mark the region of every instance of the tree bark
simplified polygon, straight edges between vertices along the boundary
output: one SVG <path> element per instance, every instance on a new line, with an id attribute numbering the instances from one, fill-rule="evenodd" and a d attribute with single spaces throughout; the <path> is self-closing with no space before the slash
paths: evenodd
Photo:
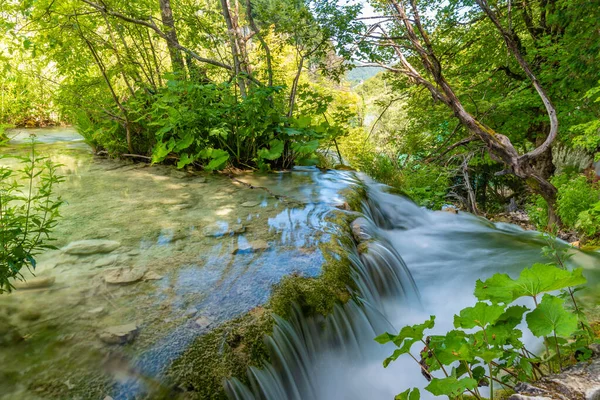
<path id="1" fill-rule="evenodd" d="M 237 78 L 240 91 L 242 97 L 246 97 L 246 85 L 245 80 L 241 73 L 245 72 L 242 63 L 243 61 L 239 42 L 237 36 L 236 28 L 234 25 L 229 7 L 228 0 L 220 0 L 223 15 L 227 26 L 234 67 L 234 71 Z"/>
<path id="2" fill-rule="evenodd" d="M 444 103 L 451 109 L 458 120 L 472 133 L 485 143 L 492 158 L 505 164 L 511 173 L 524 179 L 533 191 L 543 196 L 549 206 L 549 224 L 560 223 L 555 213 L 556 189 L 550 182 L 534 170 L 531 161 L 548 151 L 558 132 L 558 122 L 555 109 L 547 94 L 523 57 L 512 35 L 503 28 L 494 12 L 489 7 L 486 0 L 475 0 L 479 5 L 501 34 L 508 48 L 534 86 L 546 109 L 550 123 L 550 132 L 541 145 L 525 155 L 519 155 L 509 138 L 496 132 L 479 121 L 465 109 L 455 92 L 443 75 L 441 64 L 435 53 L 433 46 L 425 30 L 421 24 L 419 14 L 415 0 L 410 0 L 411 16 L 407 16 L 405 0 L 388 0 L 398 21 L 406 32 L 406 38 L 410 43 L 409 49 L 419 57 L 426 71 L 432 77 L 433 82 L 423 77 L 406 58 L 402 52 L 403 46 L 391 40 L 384 29 L 379 27 L 398 57 L 402 68 L 390 68 L 390 70 L 407 75 L 412 82 L 426 87 L 434 98 Z"/>
<path id="3" fill-rule="evenodd" d="M 185 68 L 182 55 L 179 49 L 180 45 L 178 39 L 177 32 L 174 24 L 174 20 L 170 2 L 170 0 L 159 0 L 162 22 L 165 28 L 164 32 L 167 37 L 167 44 L 171 61 L 172 68 L 174 72 L 185 73 Z"/>

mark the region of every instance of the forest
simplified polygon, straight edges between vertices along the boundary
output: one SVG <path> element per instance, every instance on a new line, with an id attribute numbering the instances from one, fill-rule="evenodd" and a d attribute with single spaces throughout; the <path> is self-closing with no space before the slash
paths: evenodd
<path id="1" fill-rule="evenodd" d="M 147 397 L 135 397 L 129 387 L 114 398 L 223 398 L 268 399 L 346 398 L 311 376 L 318 364 L 309 354 L 328 353 L 360 330 L 347 321 L 370 320 L 369 346 L 394 346 L 385 367 L 407 353 L 418 365 L 409 367 L 430 386 L 407 389 L 396 384 L 396 399 L 414 400 L 425 394 L 450 398 L 502 399 L 515 392 L 520 382 L 540 382 L 569 365 L 596 358 L 600 313 L 593 293 L 600 263 L 600 3 L 588 0 L 0 0 L 0 323 L 17 328 L 10 298 L 45 273 L 37 264 L 82 264 L 120 268 L 117 277 L 102 275 L 104 285 L 131 283 L 123 277 L 139 264 L 162 260 L 164 267 L 154 274 L 164 283 L 169 257 L 180 267 L 198 262 L 197 253 L 226 252 L 232 258 L 223 276 L 248 252 L 253 258 L 248 265 L 264 265 L 274 275 L 239 289 L 237 278 L 215 296 L 254 296 L 230 316 L 194 308 L 195 324 L 207 332 L 182 349 L 160 379 L 135 370 L 134 379 L 148 388 Z M 434 313 L 446 335 L 435 328 L 435 315 L 420 325 L 389 311 L 391 299 L 428 311 L 429 265 L 480 264 L 463 288 L 469 293 L 476 279 L 474 297 L 457 299 L 453 325 L 438 314 L 446 312 L 438 303 L 422 319 Z M 103 387 L 89 396 L 43 385 L 44 398 L 95 398 L 110 394 Z M 255 215 L 245 209 L 286 207 L 291 227 L 283 228 L 270 210 Z M 293 237 L 303 255 L 263 260 L 274 248 L 288 249 Z M 47 131 L 85 143 L 85 150 L 46 142 Z M 302 189 L 303 181 L 283 184 L 285 174 L 324 174 L 327 178 L 311 178 L 312 189 Z M 113 240 L 116 249 L 72 250 L 81 241 Z M 159 251 L 165 229 L 170 230 L 168 243 L 188 240 L 167 256 Z M 0 345 L 28 335 L 0 327 Z M 428 223 L 440 238 L 417 231 L 415 237 L 404 232 Z M 232 206 L 238 190 L 264 193 L 257 199 L 239 194 L 246 201 Z M 130 303 L 123 285 L 106 298 Z M 321 274 L 293 269 L 303 262 L 316 264 Z M 370 306 L 395 323 L 377 325 Z M 0 389 L 15 379 L 0 367 Z M 339 337 L 313 335 L 329 324 Z M 117 339 L 128 346 L 140 327 Z M 151 210 L 137 229 L 133 214 Z M 149 272 L 140 273 L 136 285 L 150 285 Z M 186 216 L 197 195 L 198 216 Z M 89 193 L 75 184 L 88 176 Z M 220 287 L 226 280 L 197 279 Z M 258 233 L 251 227 L 254 219 L 265 224 Z M 461 260 L 453 246 L 467 249 Z M 140 171 L 152 171 L 152 177 L 138 178 Z M 310 336 L 310 346 L 296 338 Z M 528 337 L 539 338 L 538 350 Z M 38 139 L 20 139 L 30 132 Z M 205 182 L 215 187 L 194 188 Z"/>

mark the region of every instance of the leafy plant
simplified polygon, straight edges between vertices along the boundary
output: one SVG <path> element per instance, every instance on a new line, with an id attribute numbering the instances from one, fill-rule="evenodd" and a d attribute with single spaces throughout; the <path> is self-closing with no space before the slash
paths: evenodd
<path id="1" fill-rule="evenodd" d="M 494 395 L 494 385 L 512 389 L 519 381 L 532 381 L 542 376 L 562 369 L 564 360 L 577 356 L 581 359 L 589 356 L 590 352 L 585 350 L 594 339 L 583 314 L 570 312 L 565 306 L 563 297 L 571 297 L 574 306 L 578 310 L 571 288 L 585 283 L 581 268 L 569 271 L 552 264 L 537 264 L 523 270 L 518 278 L 514 279 L 505 274 L 496 274 L 484 281 L 478 280 L 474 293 L 478 301 L 474 306 L 463 309 L 454 318 L 454 329 L 444 335 L 426 336 L 425 331 L 434 327 L 435 315 L 422 324 L 403 327 L 398 334 L 385 333 L 374 339 L 383 344 L 391 342 L 398 348 L 384 362 L 384 367 L 402 355 L 407 354 L 416 361 L 430 379 L 430 383 L 425 389 L 435 395 L 445 395 L 453 399 L 461 397 L 466 391 L 479 400 L 484 398 L 478 388 L 482 386 L 489 386 L 491 400 Z M 524 318 L 532 334 L 543 339 L 545 350 L 540 356 L 526 348 L 522 340 L 522 332 L 518 327 Z M 417 389 L 409 389 L 395 397 L 399 399 L 415 400 L 421 397 Z M 415 342 L 424 345 L 420 361 L 410 352 Z M 532 299 L 535 305 L 533 309 L 512 303 L 524 297 Z M 557 296 L 550 293 L 568 288 L 565 296 Z M 555 248 L 546 250 L 560 259 L 561 255 Z M 433 376 L 437 371 L 442 371 L 443 377 Z"/>
<path id="2" fill-rule="evenodd" d="M 64 180 L 56 174 L 58 165 L 46 158 L 37 156 L 33 142 L 30 155 L 26 157 L 15 157 L 20 161 L 22 168 L 16 171 L 4 166 L 0 167 L 0 294 L 12 290 L 13 286 L 10 279 L 23 279 L 21 271 L 24 267 L 34 271 L 36 266 L 35 256 L 42 250 L 55 248 L 51 245 L 51 232 L 55 226 L 60 215 L 58 210 L 63 201 L 54 197 L 55 185 Z"/>
<path id="3" fill-rule="evenodd" d="M 566 226 L 571 227 L 575 227 L 580 213 L 592 207 L 592 205 L 600 200 L 600 190 L 589 184 L 585 176 L 563 176 L 559 175 L 552 180 L 562 184 L 558 185 L 557 208 L 557 212 Z"/>

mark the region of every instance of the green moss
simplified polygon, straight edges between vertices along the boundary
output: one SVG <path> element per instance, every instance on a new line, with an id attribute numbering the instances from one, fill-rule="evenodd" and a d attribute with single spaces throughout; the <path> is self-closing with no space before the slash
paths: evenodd
<path id="1" fill-rule="evenodd" d="M 293 275 L 283 278 L 274 288 L 270 299 L 265 306 L 256 308 L 235 320 L 226 323 L 197 339 L 184 354 L 173 363 L 167 374 L 172 383 L 187 391 L 187 398 L 208 399 L 224 399 L 223 380 L 235 377 L 247 383 L 246 371 L 249 366 L 261 366 L 270 360 L 264 340 L 264 336 L 272 333 L 274 325 L 273 313 L 285 318 L 290 315 L 294 305 L 298 305 L 305 315 L 327 315 L 332 312 L 336 303 L 344 303 L 350 299 L 350 289 L 354 286 L 351 274 L 350 261 L 340 256 L 347 253 L 342 248 L 352 245 L 349 223 L 355 217 L 350 212 L 335 212 L 332 222 L 342 230 L 329 241 L 320 245 L 320 249 L 326 261 L 320 275 L 316 277 L 308 277 Z"/>

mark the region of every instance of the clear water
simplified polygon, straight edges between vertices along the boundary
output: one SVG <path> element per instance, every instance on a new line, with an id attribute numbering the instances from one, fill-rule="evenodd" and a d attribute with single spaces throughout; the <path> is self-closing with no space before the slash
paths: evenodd
<path id="1" fill-rule="evenodd" d="M 268 174 L 238 175 L 237 180 L 253 185 L 255 189 L 219 174 L 188 174 L 170 167 L 145 165 L 97 158 L 73 129 L 18 129 L 7 133 L 12 139 L 8 147 L 0 148 L 3 154 L 23 155 L 29 151 L 29 134 L 36 134 L 36 151 L 61 164 L 60 172 L 65 178 L 58 193 L 65 202 L 61 210 L 63 216 L 55 230 L 56 246 L 61 248 L 74 241 L 96 239 L 118 241 L 120 246 L 111 253 L 82 256 L 69 255 L 57 250 L 40 254 L 35 274 L 38 278 L 55 277 L 55 283 L 48 288 L 16 291 L 0 297 L 0 316 L 4 315 L 25 338 L 20 344 L 0 347 L 0 399 L 71 398 L 68 394 L 71 389 L 97 385 L 118 378 L 104 369 L 106 357 L 116 350 L 98 340 L 98 333 L 108 327 L 134 322 L 140 326 L 139 335 L 132 344 L 121 349 L 137 368 L 150 375 L 158 374 L 200 334 L 263 303 L 268 299 L 272 285 L 290 273 L 312 276 L 319 274 L 324 260 L 317 244 L 331 239 L 331 233 L 339 229 L 326 218 L 339 210 L 334 206 L 344 201 L 340 193 L 358 182 L 351 174 L 343 172 L 324 172 L 314 169 Z M 148 271 L 163 278 L 158 280 L 141 281 L 128 285 L 108 285 L 103 278 L 108 271 L 122 268 Z M 265 241 L 270 248 L 263 252 L 233 251 L 253 241 Z M 213 234 L 242 224 L 246 231 L 237 235 L 205 236 L 207 229 Z M 201 316 L 209 326 L 198 326 L 193 322 Z M 8 158 L 0 162 L 14 166 L 15 161 Z M 114 392 L 105 395 L 119 396 L 117 384 Z M 191 308 L 198 310 L 190 319 Z M 272 194 L 285 195 L 277 199 Z"/>

